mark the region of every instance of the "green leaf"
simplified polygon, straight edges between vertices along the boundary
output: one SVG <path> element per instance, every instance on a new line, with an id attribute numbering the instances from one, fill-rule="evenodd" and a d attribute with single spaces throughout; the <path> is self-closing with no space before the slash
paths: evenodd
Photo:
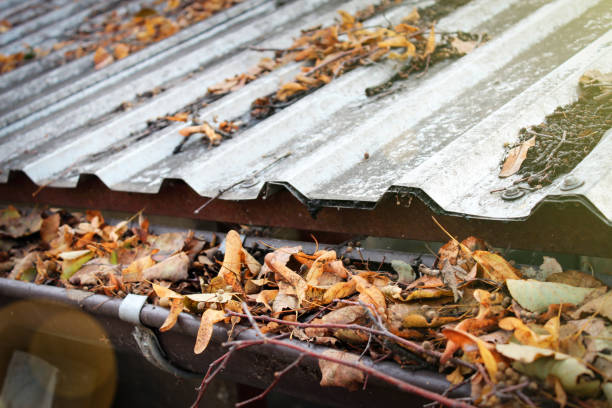
<path id="1" fill-rule="evenodd" d="M 412 282 L 416 279 L 416 275 L 414 271 L 411 266 L 407 263 L 403 261 L 399 260 L 392 260 L 391 263 L 392 268 L 398 273 L 398 282 L 408 284 Z"/>
<path id="2" fill-rule="evenodd" d="M 579 360 L 566 354 L 547 349 L 530 346 L 515 344 L 498 344 L 495 349 L 506 357 L 514 359 L 513 367 L 519 372 L 544 380 L 550 375 L 557 377 L 560 381 L 564 389 L 570 393 L 582 397 L 591 397 L 597 395 L 599 391 L 600 381 L 595 379 L 594 373 L 589 369 Z"/>
<path id="3" fill-rule="evenodd" d="M 578 304 L 582 302 L 587 295 L 594 289 L 577 287 L 559 283 L 547 282 L 542 282 L 535 280 L 518 280 L 508 279 L 506 283 L 512 297 L 524 308 L 532 312 L 536 312 L 540 313 L 546 311 L 549 305 L 565 303 Z"/>
<path id="4" fill-rule="evenodd" d="M 94 257 L 94 254 L 90 251 L 72 251 L 60 254 L 60 258 L 63 254 L 64 255 L 62 263 L 62 270 L 61 279 L 67 280 L 71 278 L 73 274 L 77 272 L 83 265 Z M 81 253 L 78 257 L 74 256 L 77 253 Z"/>

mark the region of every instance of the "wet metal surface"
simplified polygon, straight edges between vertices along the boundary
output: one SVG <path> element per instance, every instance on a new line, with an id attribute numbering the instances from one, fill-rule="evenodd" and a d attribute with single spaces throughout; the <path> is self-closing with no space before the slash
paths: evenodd
<path id="1" fill-rule="evenodd" d="M 577 79 L 588 69 L 610 70 L 612 66 L 612 1 L 608 0 L 474 0 L 440 20 L 436 30 L 486 32 L 492 39 L 465 57 L 432 66 L 426 75 L 395 83 L 391 93 L 369 98 L 364 89 L 385 82 L 397 69 L 396 63 L 388 62 L 355 69 L 213 149 L 193 137 L 179 154 L 171 154 L 183 138 L 177 133 L 184 125 L 175 123 L 142 139 L 132 135 L 146 128 L 146 122 L 177 111 L 206 94 L 207 88 L 226 78 L 245 71 L 270 53 L 249 50 L 248 45 L 283 48 L 289 46 L 302 29 L 332 22 L 338 9 L 354 12 L 373 2 L 364 0 L 308 0 L 279 5 L 274 1 L 248 0 L 99 71 L 93 70 L 91 61 L 83 59 L 48 70 L 42 60 L 0 77 L 0 182 L 7 182 L 12 171 L 21 171 L 35 183 L 53 188 L 75 188 L 85 175 L 97 177 L 110 190 L 137 193 L 158 193 L 165 180 L 182 180 L 199 196 L 210 197 L 235 184 L 217 200 L 254 200 L 278 186 L 284 186 L 308 207 L 376 208 L 385 195 L 412 193 L 437 212 L 488 220 L 524 220 L 545 203 L 578 203 L 593 213 L 608 230 L 612 222 L 612 131 L 570 174 L 585 182 L 572 189 L 563 188 L 563 177 L 541 189 L 506 201 L 497 190 L 510 184 L 513 179 L 498 179 L 499 165 L 505 154 L 504 144 L 516 142 L 519 129 L 538 123 L 558 106 L 577 100 Z M 199 119 L 209 121 L 237 118 L 248 112 L 251 101 L 274 91 L 278 85 L 293 78 L 300 68 L 290 63 L 209 104 L 198 112 Z M 113 112 L 118 105 L 160 85 L 167 90 L 125 112 Z M 427 6 L 434 2 L 414 0 L 388 11 L 384 18 L 396 23 L 414 7 Z M 52 29 L 53 24 L 39 23 L 53 13 L 31 18 L 29 36 Z M 57 15 L 78 3 L 58 1 Z M 80 1 L 79 10 L 100 6 L 97 2 Z M 0 14 L 21 4 L 13 1 L 0 9 Z M 11 40 L 5 40 L 0 34 L 0 47 L 11 47 Z M 379 15 L 365 25 L 383 21 Z M 36 71 L 32 79 L 25 74 Z"/>

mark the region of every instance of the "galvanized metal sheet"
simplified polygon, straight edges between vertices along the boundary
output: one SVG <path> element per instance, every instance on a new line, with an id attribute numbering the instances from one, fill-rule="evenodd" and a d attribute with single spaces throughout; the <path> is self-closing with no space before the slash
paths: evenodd
<path id="1" fill-rule="evenodd" d="M 156 193 L 164 179 L 182 179 L 202 196 L 211 197 L 233 185 L 219 199 L 243 200 L 256 198 L 267 184 L 285 185 L 302 200 L 337 206 L 373 207 L 386 191 L 410 191 L 446 212 L 490 219 L 522 219 L 544 201 L 570 200 L 585 203 L 608 225 L 612 224 L 612 169 L 609 158 L 612 151 L 611 132 L 571 173 L 586 183 L 571 192 L 559 189 L 563 178 L 518 200 L 504 201 L 494 191 L 510 182 L 497 177 L 506 142 L 515 142 L 520 128 L 539 123 L 558 106 L 577 100 L 577 79 L 588 69 L 610 70 L 612 64 L 612 8 L 609 0 L 474 0 L 445 17 L 436 26 L 442 31 L 487 32 L 492 39 L 465 57 L 432 66 L 425 76 L 412 78 L 396 86 L 392 93 L 368 99 L 363 90 L 386 80 L 397 70 L 396 63 L 388 62 L 355 69 L 213 149 L 197 140 L 190 140 L 178 155 L 172 151 L 184 138 L 177 133 L 184 124 L 174 124 L 145 137 L 137 136 L 149 120 L 177 111 L 205 95 L 207 88 L 223 79 L 247 70 L 266 54 L 248 49 L 248 44 L 271 48 L 289 46 L 302 29 L 332 22 L 339 8 L 352 13 L 372 2 L 367 0 L 293 2 L 279 6 L 276 2 L 249 0 L 102 70 L 94 71 L 80 62 L 40 74 L 43 82 L 30 81 L 8 84 L 0 76 L 0 88 L 11 103 L 4 102 L 0 114 L 0 180 L 6 180 L 10 170 L 23 170 L 35 183 L 75 188 L 81 174 L 94 174 L 113 190 Z M 197 113 L 205 121 L 237 118 L 247 113 L 252 100 L 270 93 L 300 72 L 298 66 L 290 63 L 207 105 Z M 430 5 L 433 1 L 409 1 L 366 23 L 399 22 L 414 6 Z M 122 102 L 161 85 L 167 90 L 126 112 L 112 112 Z M 62 86 L 62 74 L 76 79 Z M 27 65 L 11 74 L 17 79 L 21 70 L 30 69 Z"/>

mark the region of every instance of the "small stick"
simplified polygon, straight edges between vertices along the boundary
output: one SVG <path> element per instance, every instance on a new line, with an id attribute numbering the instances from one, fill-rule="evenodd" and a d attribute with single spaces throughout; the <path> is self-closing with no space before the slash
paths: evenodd
<path id="1" fill-rule="evenodd" d="M 256 396 L 242 402 L 236 403 L 235 407 L 239 408 L 246 405 L 263 398 L 275 387 L 280 380 L 282 376 L 300 363 L 305 356 L 304 354 L 301 354 L 295 361 L 286 367 L 282 370 L 274 373 L 274 379 L 270 385 L 262 392 Z"/>

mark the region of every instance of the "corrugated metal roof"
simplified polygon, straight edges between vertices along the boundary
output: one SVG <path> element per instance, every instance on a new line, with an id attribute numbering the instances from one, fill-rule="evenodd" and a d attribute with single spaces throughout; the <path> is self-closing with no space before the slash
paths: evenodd
<path id="1" fill-rule="evenodd" d="M 35 183 L 74 188 L 81 174 L 94 174 L 113 190 L 156 193 L 165 178 L 182 179 L 202 196 L 210 197 L 242 180 L 249 179 L 224 193 L 220 199 L 244 200 L 256 198 L 267 183 L 284 185 L 305 201 L 316 200 L 322 205 L 372 207 L 387 190 L 410 190 L 443 211 L 482 218 L 513 219 L 526 217 L 544 200 L 575 200 L 583 202 L 608 224 L 612 224 L 611 131 L 572 173 L 586 182 L 573 191 L 561 191 L 562 178 L 515 201 L 504 201 L 493 191 L 510 183 L 496 177 L 505 152 L 504 143 L 517 141 L 519 128 L 540 123 L 549 112 L 578 98 L 577 80 L 588 69 L 610 70 L 612 66 L 612 2 L 608 0 L 473 0 L 438 22 L 437 30 L 487 32 L 492 39 L 463 58 L 434 65 L 425 75 L 397 83 L 390 94 L 368 98 L 363 91 L 388 79 L 398 67 L 393 61 L 355 69 L 213 149 L 191 139 L 180 154 L 172 151 L 184 138 L 177 133 L 185 124 L 173 124 L 144 138 L 138 136 L 150 120 L 177 111 L 206 94 L 207 88 L 228 77 L 245 71 L 267 54 L 248 49 L 249 44 L 272 48 L 289 46 L 302 29 L 332 22 L 339 8 L 354 13 L 372 0 L 333 1 L 309 0 L 280 5 L 272 1 L 248 0 L 101 70 L 95 71 L 90 60 L 83 59 L 52 69 L 45 68 L 45 58 L 0 77 L 0 143 L 1 181 L 6 181 L 10 170 L 23 170 Z M 300 66 L 288 64 L 211 103 L 199 111 L 199 118 L 207 121 L 244 116 L 255 98 L 264 96 L 295 76 Z M 39 21 L 54 13 L 76 15 L 70 7 L 100 7 L 98 2 L 66 2 L 54 12 L 31 19 L 31 38 L 44 38 L 56 28 Z M 415 6 L 430 5 L 433 1 L 408 1 L 367 23 L 398 21 Z M 160 85 L 165 91 L 125 112 L 114 111 L 118 105 Z"/>

